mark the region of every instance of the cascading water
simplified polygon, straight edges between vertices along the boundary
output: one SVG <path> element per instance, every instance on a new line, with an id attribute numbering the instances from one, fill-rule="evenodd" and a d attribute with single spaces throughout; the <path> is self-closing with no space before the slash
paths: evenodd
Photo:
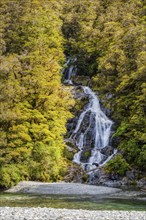
<path id="1" fill-rule="evenodd" d="M 75 76 L 77 72 L 77 66 L 76 68 L 75 63 L 77 59 L 75 57 L 74 59 L 68 58 L 66 64 L 65 63 L 66 68 L 63 69 L 62 74 L 64 74 L 64 83 L 68 84 L 69 85 L 73 85 L 71 78 L 71 76 Z"/>
<path id="2" fill-rule="evenodd" d="M 72 132 L 70 138 L 78 148 L 78 151 L 74 156 L 73 162 L 82 165 L 83 169 L 89 172 L 99 167 L 103 166 L 115 155 L 117 151 L 116 150 L 112 150 L 112 152 L 108 153 L 103 152 L 109 147 L 110 138 L 111 134 L 111 130 L 113 123 L 104 113 L 101 109 L 100 106 L 99 100 L 95 93 L 88 87 L 86 86 L 81 86 L 80 89 L 82 89 L 85 95 L 88 99 L 89 100 L 88 104 L 84 107 L 84 111 L 81 113 L 79 117 L 75 128 Z M 71 65 L 70 65 L 65 74 L 65 79 L 68 83 L 69 84 L 73 84 L 71 80 L 71 78 L 72 74 L 76 73 L 76 69 L 73 64 Z"/>
<path id="3" fill-rule="evenodd" d="M 111 129 L 113 122 L 107 118 L 107 117 L 101 109 L 100 107 L 99 100 L 95 94 L 89 87 L 83 86 L 82 87 L 82 88 L 84 92 L 89 98 L 89 102 L 85 109 L 81 114 L 78 120 L 76 127 L 71 136 L 71 137 L 75 142 L 79 150 L 79 152 L 75 154 L 73 162 L 80 164 L 82 164 L 86 170 L 92 169 L 96 166 L 102 166 L 109 159 L 100 151 L 109 145 L 109 141 L 111 133 Z M 93 148 L 91 151 L 91 155 L 88 160 L 88 161 L 84 163 L 85 162 L 82 163 L 81 159 L 81 155 L 83 151 L 86 146 L 89 133 L 90 130 L 90 138 L 92 138 L 92 144 Z M 89 116 L 88 127 L 85 128 L 84 133 L 81 132 L 82 128 L 86 115 L 88 115 Z M 114 155 L 110 155 L 110 159 L 112 156 Z M 112 154 L 115 154 L 115 150 L 114 153 Z"/>

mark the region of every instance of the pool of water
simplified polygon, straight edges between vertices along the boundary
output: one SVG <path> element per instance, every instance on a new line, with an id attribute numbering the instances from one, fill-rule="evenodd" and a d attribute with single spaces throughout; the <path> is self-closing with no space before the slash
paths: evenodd
<path id="1" fill-rule="evenodd" d="M 40 195 L 20 194 L 0 193 L 0 206 L 3 207 L 7 206 L 10 207 L 38 207 L 59 208 L 75 209 L 96 210 L 131 210 L 142 211 L 146 210 L 146 201 L 133 199 L 126 199 L 106 198 L 100 198 L 88 196 L 77 196 L 51 195 Z"/>

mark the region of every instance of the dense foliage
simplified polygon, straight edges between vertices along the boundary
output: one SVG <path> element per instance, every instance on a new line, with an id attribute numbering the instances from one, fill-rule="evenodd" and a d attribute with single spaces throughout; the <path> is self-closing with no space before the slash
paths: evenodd
<path id="1" fill-rule="evenodd" d="M 143 171 L 145 169 L 146 155 L 146 75 L 145 28 L 145 6 L 143 0 L 127 0 L 129 1 L 122 0 L 112 1 L 104 0 L 98 0 L 94 1 L 84 0 L 81 1 L 73 0 L 69 5 L 67 0 L 66 1 L 63 20 L 64 19 L 63 32 L 67 39 L 66 54 L 71 53 L 72 55 L 77 57 L 77 63 L 79 67 L 79 74 L 86 74 L 93 78 L 91 85 L 94 90 L 98 92 L 105 107 L 111 110 L 111 116 L 115 122 L 115 132 L 113 140 L 116 148 L 117 147 L 122 155 L 121 158 L 123 169 L 122 173 L 124 176 L 126 170 L 133 168 Z M 116 166 L 118 156 L 106 166 L 106 170 L 110 172 L 121 173 L 119 166 Z"/>
<path id="2" fill-rule="evenodd" d="M 1 46 L 2 52 L 0 58 L 1 62 L 0 85 L 1 97 L 0 95 L 1 106 L 0 123 L 1 127 L 0 134 L 0 185 L 8 187 L 21 180 L 26 179 L 45 181 L 55 181 L 61 179 L 66 169 L 66 162 L 63 156 L 64 148 L 63 135 L 66 131 L 65 125 L 67 118 L 71 116 L 68 110 L 71 100 L 67 91 L 61 85 L 61 65 L 64 61 L 63 46 L 63 39 L 61 31 L 62 22 L 59 17 L 61 8 L 59 2 L 55 0 L 51 0 L 47 1 L 43 0 L 15 0 L 17 1 L 1 0 Z"/>
<path id="3" fill-rule="evenodd" d="M 145 167 L 146 155 L 146 79 L 145 62 L 146 58 L 145 45 L 145 9 L 143 0 L 110 0 L 74 0 L 70 1 L 66 0 L 1 0 L 0 7 L 1 12 L 0 35 L 0 47 L 1 51 L 0 58 L 1 66 L 0 71 L 0 100 L 1 104 L 0 113 L 0 185 L 8 187 L 21 180 L 26 179 L 46 181 L 56 181 L 62 178 L 64 174 L 66 166 L 66 160 L 63 155 L 65 151 L 64 148 L 63 135 L 66 131 L 65 125 L 67 120 L 71 115 L 69 108 L 72 102 L 69 92 L 61 84 L 61 69 L 65 61 L 64 54 L 68 56 L 77 57 L 76 63 L 78 67 L 78 74 L 88 76 L 92 79 L 90 83 L 93 89 L 98 92 L 105 107 L 111 110 L 111 116 L 115 122 L 114 145 L 119 148 L 120 155 L 117 155 L 105 168 L 107 172 L 114 172 L 120 175 L 124 175 L 128 169 L 134 168 L 143 171 Z"/>

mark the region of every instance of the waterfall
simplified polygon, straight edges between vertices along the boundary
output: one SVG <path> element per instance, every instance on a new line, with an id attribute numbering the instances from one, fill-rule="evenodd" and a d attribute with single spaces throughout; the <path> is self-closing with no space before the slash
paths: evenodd
<path id="1" fill-rule="evenodd" d="M 101 154 L 101 150 L 108 146 L 111 132 L 111 129 L 113 122 L 110 120 L 108 118 L 101 109 L 100 106 L 98 97 L 95 94 L 90 88 L 86 86 L 82 86 L 82 88 L 84 92 L 89 98 L 89 102 L 85 109 L 81 114 L 79 117 L 76 127 L 71 136 L 71 137 L 75 142 L 79 150 L 78 153 L 75 154 L 74 158 L 74 162 L 79 164 L 86 165 L 86 169 L 92 169 L 96 166 L 95 165 L 101 166 L 108 160 L 102 152 Z M 91 155 L 87 162 L 86 163 L 82 163 L 81 158 L 81 154 L 83 150 L 86 145 L 87 135 L 89 135 L 89 131 L 90 131 L 93 142 L 93 148 L 91 151 Z M 88 126 L 84 129 L 84 133 L 79 133 L 82 129 L 85 118 L 89 113 L 90 118 L 89 116 Z M 112 155 L 110 155 L 110 158 L 112 158 Z"/>
<path id="2" fill-rule="evenodd" d="M 71 76 L 76 76 L 77 71 L 77 67 L 76 67 L 75 63 L 77 59 L 78 58 L 71 59 L 69 56 L 69 59 L 68 57 L 65 65 L 67 67 L 63 69 L 62 74 L 64 74 L 64 83 L 69 85 L 73 85 L 73 83 L 71 79 Z"/>
<path id="3" fill-rule="evenodd" d="M 110 137 L 111 135 L 111 130 L 113 123 L 105 114 L 102 110 L 100 106 L 99 100 L 96 94 L 87 86 L 81 86 L 80 88 L 82 89 L 85 95 L 88 99 L 88 103 L 84 108 L 77 121 L 75 128 L 72 132 L 70 139 L 74 142 L 78 149 L 78 151 L 74 156 L 73 162 L 82 165 L 83 169 L 89 173 L 98 167 L 101 167 L 105 165 L 117 152 L 117 151 L 112 148 L 112 153 L 106 153 L 105 150 L 109 148 Z M 70 85 L 74 85 L 73 84 L 71 80 L 71 76 L 76 74 L 77 73 L 77 69 L 74 65 L 75 59 L 72 63 L 70 59 L 68 59 L 67 64 L 71 63 L 67 69 L 64 74 L 65 76 L 65 82 Z"/>

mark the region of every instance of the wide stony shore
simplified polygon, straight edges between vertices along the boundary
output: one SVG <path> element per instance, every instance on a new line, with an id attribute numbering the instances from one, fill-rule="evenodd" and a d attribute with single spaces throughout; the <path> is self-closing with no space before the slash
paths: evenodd
<path id="1" fill-rule="evenodd" d="M 98 196 L 102 195 L 107 195 L 120 192 L 122 190 L 115 188 L 100 186 L 96 186 L 84 184 L 76 183 L 66 183 L 62 182 L 58 183 L 47 183 L 28 181 L 23 181 L 21 182 L 7 191 L 7 192 L 12 193 L 28 193 L 32 194 L 51 195 L 60 195 L 58 194 L 65 195 L 98 195 Z"/>
<path id="2" fill-rule="evenodd" d="M 140 211 L 96 211 L 65 209 L 41 208 L 36 208 L 4 207 L 0 207 L 0 220 L 146 220 L 146 212 Z M 124 192 L 120 189 L 100 186 L 93 186 L 84 184 L 70 183 L 44 183 L 27 181 L 23 181 L 16 186 L 6 191 L 12 193 L 19 193 L 47 195 L 78 195 L 83 196 L 87 195 L 93 197 L 91 196 L 103 197 L 103 198 L 110 195 L 110 197 L 120 197 L 118 198 L 127 197 L 136 197 L 137 193 L 134 192 L 130 193 Z"/>
<path id="3" fill-rule="evenodd" d="M 46 208 L 17 208 L 3 207 L 5 208 L 0 208 L 0 220 L 146 220 L 146 212 L 128 211 L 97 211 L 77 210 L 58 209 Z"/>

